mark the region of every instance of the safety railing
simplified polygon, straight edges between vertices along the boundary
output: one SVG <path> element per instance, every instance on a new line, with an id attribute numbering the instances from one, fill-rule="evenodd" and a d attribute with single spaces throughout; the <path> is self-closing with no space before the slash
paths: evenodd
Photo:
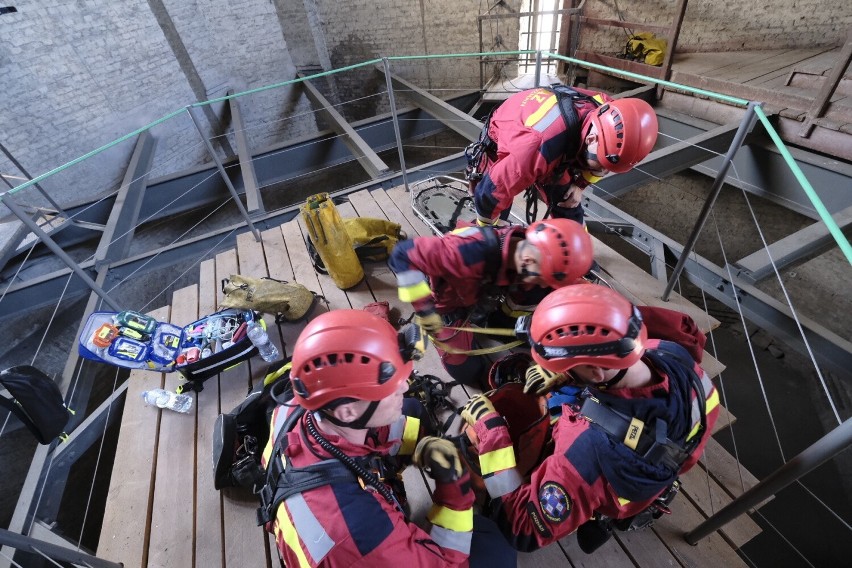
<path id="1" fill-rule="evenodd" d="M 299 201 L 311 193 L 329 190 L 341 194 L 373 184 L 409 183 L 411 177 L 462 173 L 462 152 L 476 126 L 450 112 L 441 118 L 406 109 L 403 100 L 416 100 L 415 108 L 428 104 L 428 94 L 394 79 L 412 74 L 426 64 L 434 77 L 439 69 L 456 69 L 461 61 L 475 69 L 481 57 L 499 57 L 511 62 L 534 54 L 538 60 L 556 60 L 611 73 L 639 82 L 687 92 L 745 108 L 741 126 L 718 170 L 699 217 L 675 261 L 663 257 L 664 270 L 671 273 L 663 296 L 687 286 L 680 273 L 706 266 L 705 224 L 716 228 L 718 249 L 712 255 L 726 258 L 726 247 L 715 211 L 725 181 L 738 175 L 732 160 L 758 120 L 797 179 L 835 241 L 845 263 L 852 263 L 852 248 L 775 130 L 759 104 L 544 52 L 508 51 L 470 54 L 386 57 L 240 92 L 186 106 L 45 173 L 30 179 L 0 196 L 0 200 L 67 266 L 57 278 L 58 302 L 45 308 L 48 321 L 26 355 L 37 367 L 41 351 L 62 317 L 84 318 L 85 312 L 100 308 L 149 310 L 168 300 L 168 291 L 188 282 L 196 264 L 232 242 L 236 233 L 249 230 L 259 239 L 258 225 L 293 214 Z M 825 508 L 827 499 L 802 483 L 802 476 L 827 460 L 835 458 L 852 440 L 827 382 L 814 356 L 810 358 L 826 399 L 814 405 L 836 421 L 830 444 L 812 439 L 813 447 L 802 452 L 806 467 L 790 466 L 799 459 L 787 460 L 770 400 L 773 388 L 763 378 L 750 336 L 745 332 L 748 361 L 753 359 L 756 390 L 761 394 L 781 462 L 778 472 L 766 475 L 766 481 L 690 533 L 689 539 L 699 539 L 735 513 L 754 507 L 755 498 L 777 493 L 784 484 L 795 482 Z M 159 290 L 143 291 L 134 287 L 136 277 L 173 249 L 198 238 L 205 244 L 194 253 L 195 262 L 170 275 Z M 26 208 L 55 208 L 70 226 L 65 230 L 101 234 L 97 250 L 92 254 L 59 244 L 62 231 L 43 229 Z M 35 241 L 27 252 L 18 256 L 6 282 L 0 282 L 0 308 L 46 264 L 43 256 L 34 261 Z M 119 200 L 135 199 L 131 190 L 156 193 L 135 216 L 111 218 L 96 227 L 86 216 Z M 52 191 L 76 184 L 85 177 L 97 198 L 75 208 L 52 196 Z M 72 287 L 76 276 L 98 296 L 86 308 L 70 307 L 64 291 Z M 103 393 L 83 405 L 96 410 L 80 413 L 72 426 L 113 407 L 112 393 Z M 66 394 L 92 390 L 79 382 L 79 362 L 62 373 Z M 100 167 L 111 156 L 137 154 L 137 164 L 124 172 Z M 758 294 L 729 273 L 726 279 L 734 299 Z M 776 269 L 779 299 L 794 316 L 799 312 Z M 163 219 L 175 211 L 185 211 L 190 229 L 165 226 Z M 747 311 L 736 304 L 728 317 L 748 332 Z M 285 117 L 271 119 L 263 114 L 281 106 L 281 100 L 296 100 Z M 478 91 L 478 84 L 431 90 L 444 98 L 455 92 Z M 37 502 L 18 523 L 22 528 L 41 513 Z M 667 186 L 668 193 L 692 190 L 658 178 L 655 186 Z M 36 453 L 48 471 L 54 446 Z M 154 247 L 157 253 L 139 249 L 134 237 L 150 230 L 141 246 Z M 611 221 L 590 207 L 590 219 L 605 225 Z M 231 116 L 231 128 L 224 130 L 220 123 L 226 105 Z M 331 166 L 310 162 L 310 155 L 324 154 Z M 727 408 L 741 417 L 751 409 L 738 411 L 733 394 Z M 59 349 L 73 352 L 76 336 Z M 346 169 L 342 177 L 340 166 L 357 161 L 360 167 Z M 643 236 L 665 246 L 664 236 Z M 145 147 L 146 136 L 156 140 L 156 148 Z M 210 237 L 209 225 L 225 226 Z M 124 378 L 116 373 L 113 392 Z M 626 198 L 618 196 L 609 201 L 616 206 Z M 455 134 L 434 136 L 449 127 Z M 640 164 L 635 170 L 653 180 Z M 748 209 L 752 209 L 746 192 L 741 192 Z M 768 246 L 755 218 L 756 231 Z M 177 172 L 183 171 L 181 184 L 175 182 Z M 809 338 L 799 324 L 804 344 Z M 47 517 L 56 515 L 53 503 Z M 843 513 L 830 513 L 842 521 Z"/>

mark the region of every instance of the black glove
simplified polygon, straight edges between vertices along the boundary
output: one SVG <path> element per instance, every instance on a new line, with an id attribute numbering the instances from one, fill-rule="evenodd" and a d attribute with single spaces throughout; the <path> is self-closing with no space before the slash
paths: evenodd
<path id="1" fill-rule="evenodd" d="M 563 373 L 555 373 L 543 368 L 537 364 L 529 366 L 525 374 L 526 381 L 523 391 L 528 394 L 531 393 L 542 395 L 563 383 L 567 379 L 567 375 Z"/>
<path id="2" fill-rule="evenodd" d="M 461 416 L 466 422 L 472 426 L 486 415 L 492 412 L 497 412 L 490 400 L 484 394 L 480 394 L 473 397 L 466 403 L 461 412 Z"/>
<path id="3" fill-rule="evenodd" d="M 457 449 L 453 443 L 448 440 L 430 436 L 421 439 L 416 446 L 413 457 L 414 464 L 425 469 L 430 476 L 438 483 L 451 483 L 460 478 L 463 472 L 463 467 Z"/>
<path id="4" fill-rule="evenodd" d="M 398 334 L 398 339 L 402 356 L 404 361 L 419 361 L 423 356 L 426 349 L 426 338 L 420 325 L 411 324 L 404 327 Z"/>

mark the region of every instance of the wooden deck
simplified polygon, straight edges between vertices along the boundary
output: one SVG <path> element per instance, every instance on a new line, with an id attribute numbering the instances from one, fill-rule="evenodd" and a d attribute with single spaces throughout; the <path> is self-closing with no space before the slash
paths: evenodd
<path id="1" fill-rule="evenodd" d="M 141 400 L 142 391 L 159 386 L 173 390 L 180 383 L 180 375 L 136 371 L 131 373 L 97 556 L 133 567 L 278 567 L 274 541 L 255 524 L 255 498 L 238 491 L 217 491 L 213 488 L 211 456 L 213 423 L 219 412 L 232 410 L 244 397 L 254 381 L 262 378 L 266 365 L 257 357 L 206 382 L 204 390 L 196 395 L 193 411 L 185 415 L 144 406 Z M 734 550 L 759 532 L 757 525 L 745 516 L 694 546 L 687 545 L 681 535 L 756 482 L 714 441 L 699 466 L 683 477 L 685 493 L 674 501 L 673 512 L 648 530 L 619 534 L 592 556 L 580 552 L 573 535 L 546 549 L 520 556 L 519 566 L 631 567 L 638 566 L 746 566 Z M 250 232 L 237 237 L 237 247 L 200 263 L 199 284 L 175 292 L 170 306 L 151 312 L 155 317 L 182 325 L 217 310 L 220 280 L 234 273 L 297 281 L 326 297 L 331 309 L 360 308 L 373 301 L 385 300 L 404 317 L 412 310 L 397 299 L 395 277 L 384 262 L 365 265 L 366 279 L 348 292 L 338 290 L 329 277 L 314 273 L 304 243 L 304 232 L 298 219 L 262 232 L 262 242 L 256 242 Z M 410 236 L 431 234 L 410 208 L 409 194 L 399 187 L 388 190 L 362 191 L 349 196 L 349 202 L 338 207 L 342 216 L 386 217 L 400 223 Z M 654 303 L 664 285 L 596 241 L 596 258 L 613 276 L 617 287 L 638 303 Z M 409 468 L 404 475 L 415 520 L 422 519 L 430 502 L 427 479 L 415 468 Z M 283 353 L 289 354 L 303 325 L 285 324 L 277 328 L 270 317 L 271 335 Z M 719 323 L 678 295 L 668 305 L 689 311 L 706 332 Z M 434 350 L 429 350 L 425 358 L 416 364 L 416 369 L 446 378 Z M 705 367 L 715 376 L 725 367 L 708 355 Z M 456 387 L 452 397 L 461 405 L 473 392 Z M 734 419 L 726 413 L 719 426 L 723 427 Z M 326 310 L 325 306 L 317 307 L 314 316 Z"/>

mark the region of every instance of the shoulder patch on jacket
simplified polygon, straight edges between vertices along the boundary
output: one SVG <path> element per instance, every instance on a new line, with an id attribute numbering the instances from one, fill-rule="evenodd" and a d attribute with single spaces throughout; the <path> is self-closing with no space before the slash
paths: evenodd
<path id="1" fill-rule="evenodd" d="M 552 523 L 560 523 L 564 521 L 569 517 L 573 504 L 571 499 L 564 487 L 558 483 L 551 481 L 547 481 L 541 486 L 538 497 L 540 507 L 545 518 Z"/>

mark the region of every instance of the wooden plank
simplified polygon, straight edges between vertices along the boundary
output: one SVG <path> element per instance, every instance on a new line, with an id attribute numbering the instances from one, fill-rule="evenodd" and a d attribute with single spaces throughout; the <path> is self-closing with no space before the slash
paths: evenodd
<path id="1" fill-rule="evenodd" d="M 395 220 L 388 217 L 375 200 L 370 192 L 366 190 L 362 190 L 348 195 L 348 199 L 355 212 L 358 217 L 368 217 L 373 218 Z"/>
<path id="2" fill-rule="evenodd" d="M 193 555 L 195 459 L 195 412 L 183 414 L 168 410 L 161 410 L 157 455 L 156 480 L 154 489 L 148 567 L 191 566 Z M 170 322 L 181 327 L 196 319 L 198 300 L 198 287 L 194 285 L 173 292 Z M 166 375 L 164 389 L 174 392 L 181 381 L 175 372 Z"/>
<path id="3" fill-rule="evenodd" d="M 529 553 L 518 552 L 517 568 L 549 568 L 563 566 L 570 566 L 568 558 L 562 548 L 557 544 L 553 544 Z"/>
<path id="4" fill-rule="evenodd" d="M 736 421 L 736 417 L 731 414 L 725 407 L 720 404 L 719 409 L 719 414 L 712 430 L 711 435 L 715 435 L 719 431 L 729 427 Z"/>
<path id="5" fill-rule="evenodd" d="M 294 272 L 291 265 L 287 248 L 280 226 L 266 230 L 261 233 L 265 258 L 269 276 L 276 279 L 286 281 L 294 281 Z"/>
<path id="6" fill-rule="evenodd" d="M 269 276 L 263 243 L 256 240 L 251 232 L 246 232 L 237 236 L 237 250 L 240 270 L 240 274 L 251 276 L 258 278 Z M 266 326 L 268 336 L 278 350 L 279 354 L 283 353 L 282 339 L 273 314 L 263 314 L 262 318 Z M 269 364 L 258 356 L 249 361 L 251 372 L 252 384 L 264 378 Z"/>
<path id="7" fill-rule="evenodd" d="M 732 64 L 717 72 L 713 73 L 714 78 L 739 83 L 748 81 L 771 71 L 787 67 L 804 60 L 811 56 L 813 52 L 795 49 L 783 49 L 763 52 L 754 57 L 746 59 L 736 56 L 732 58 Z"/>
<path id="8" fill-rule="evenodd" d="M 294 219 L 280 226 L 294 274 L 294 279 L 318 294 L 323 293 L 317 274 L 312 265 L 305 243 L 305 239 L 298 219 Z M 344 307 L 336 297 L 332 298 L 325 297 L 329 304 L 334 300 L 336 304 L 330 305 L 331 309 L 338 309 Z M 347 300 L 345 307 L 349 307 Z"/>
<path id="9" fill-rule="evenodd" d="M 825 50 L 819 49 L 792 49 L 783 51 L 760 61 L 757 61 L 741 66 L 737 72 L 733 72 L 717 77 L 735 82 L 743 83 L 756 80 L 769 74 L 774 74 L 783 70 L 785 73 L 789 73 L 790 69 L 797 64 L 807 60 L 820 53 Z"/>
<path id="10" fill-rule="evenodd" d="M 696 75 L 715 74 L 715 70 L 723 68 L 731 64 L 734 56 L 731 52 L 701 52 L 699 53 L 675 53 L 672 66 L 673 70 Z M 738 52 L 746 57 L 760 52 Z"/>
<path id="11" fill-rule="evenodd" d="M 637 566 L 658 567 L 680 567 L 680 565 L 666 546 L 652 530 L 646 528 L 638 531 L 614 531 L 614 538 L 636 564 Z"/>
<path id="12" fill-rule="evenodd" d="M 256 526 L 255 517 L 257 502 L 255 497 L 241 488 L 227 488 L 222 490 L 223 502 L 223 520 L 225 566 L 267 566 L 266 553 L 267 540 L 261 528 Z M 242 364 L 220 373 L 220 404 L 223 411 L 229 411 L 244 399 L 250 386 L 250 370 L 248 365 Z M 217 281 L 230 275 L 239 273 L 236 250 L 228 250 L 216 256 L 216 273 Z"/>
<path id="13" fill-rule="evenodd" d="M 795 65 L 789 74 L 789 79 L 793 78 L 796 73 L 804 73 L 814 75 L 824 75 L 834 68 L 838 56 L 841 51 L 841 47 L 822 50 L 819 54 L 815 55 L 810 58 Z"/>
<path id="14" fill-rule="evenodd" d="M 417 235 L 424 236 L 430 236 L 434 234 L 432 230 L 421 220 L 413 210 L 411 206 L 411 198 L 410 193 L 406 191 L 404 186 L 400 185 L 386 190 L 387 195 L 394 203 L 403 216 L 407 219 L 416 233 L 408 235 L 412 238 Z M 389 214 L 389 218 L 394 218 L 394 216 Z"/>
<path id="15" fill-rule="evenodd" d="M 683 537 L 685 533 L 700 524 L 704 519 L 700 512 L 686 499 L 675 498 L 670 506 L 672 514 L 663 516 L 650 527 L 665 544 L 671 553 L 683 566 L 715 568 L 723 565 L 727 568 L 742 567 L 748 566 L 718 533 L 714 533 L 701 540 L 695 546 L 688 544 Z"/>
<path id="16" fill-rule="evenodd" d="M 392 220 L 400 224 L 408 238 L 413 238 L 419 235 L 418 231 L 407 217 L 402 212 L 396 202 L 394 202 L 385 190 L 379 189 L 371 192 L 371 195 L 388 219 Z M 406 202 L 410 209 L 410 200 Z M 417 219 L 422 224 L 422 220 Z"/>
<path id="17" fill-rule="evenodd" d="M 578 546 L 576 532 L 559 540 L 560 543 L 574 568 L 598 568 L 604 566 L 611 568 L 634 568 L 634 564 L 615 539 L 610 539 L 606 543 L 596 550 L 591 555 L 584 553 Z"/>
<path id="18" fill-rule="evenodd" d="M 218 375 L 205 381 L 203 391 L 194 394 L 197 422 L 196 437 L 197 460 L 196 475 L 195 538 L 195 565 L 202 568 L 224 566 L 224 543 L 222 531 L 222 497 L 219 491 L 215 489 L 210 456 L 213 448 L 213 430 L 216 418 L 221 411 L 219 401 L 220 392 Z M 200 317 L 215 313 L 217 295 L 220 288 L 216 276 L 214 259 L 201 262 L 199 272 L 198 313 Z"/>
<path id="19" fill-rule="evenodd" d="M 679 476 L 682 483 L 681 492 L 701 511 L 704 516 L 708 518 L 729 504 L 733 500 L 701 467 L 695 467 L 686 473 Z M 742 515 L 724 525 L 718 532 L 736 549 L 741 547 L 763 531 L 748 515 Z"/>
<path id="20" fill-rule="evenodd" d="M 269 276 L 276 279 L 290 282 L 295 280 L 295 273 L 280 226 L 262 232 L 264 253 L 269 271 Z M 292 356 L 292 349 L 306 323 L 306 321 L 296 323 L 284 322 L 277 326 L 281 337 L 282 356 Z M 312 318 L 326 310 L 323 301 L 319 301 L 307 318 Z"/>
<path id="21" fill-rule="evenodd" d="M 290 260 L 285 240 L 280 226 L 261 232 L 264 252 L 270 277 L 280 280 L 289 281 L 295 281 L 295 272 Z M 281 354 L 288 357 L 292 356 L 292 349 L 306 323 L 305 321 L 297 323 L 285 322 L 277 326 L 281 335 Z M 277 547 L 274 535 L 267 533 L 267 546 L 269 553 L 269 562 L 274 566 L 274 559 L 278 557 Z M 313 317 L 327 310 L 322 302 L 318 302 L 318 304 L 308 317 Z"/>
<path id="22" fill-rule="evenodd" d="M 663 283 L 623 257 L 595 237 L 592 237 L 594 248 L 594 258 L 611 276 L 611 283 L 620 292 L 636 303 L 645 305 L 662 307 L 679 311 L 690 315 L 700 329 L 706 333 L 719 326 L 720 322 L 682 296 L 674 292 L 670 295 L 670 299 L 667 303 L 660 299 L 664 287 Z"/>
<path id="23" fill-rule="evenodd" d="M 708 471 L 713 479 L 727 492 L 734 498 L 738 497 L 758 483 L 758 479 L 742 466 L 733 455 L 728 453 L 715 439 L 711 437 L 705 447 L 704 452 L 698 463 L 703 468 Z M 760 504 L 757 508 L 768 502 L 771 498 Z"/>
<path id="24" fill-rule="evenodd" d="M 134 370 L 130 372 L 119 434 L 97 551 L 99 557 L 122 562 L 126 567 L 144 567 L 148 560 L 148 543 L 151 527 L 151 515 L 157 458 L 157 443 L 160 412 L 155 408 L 147 407 L 142 401 L 141 395 L 144 391 L 163 386 L 163 374 L 140 370 Z M 164 322 L 168 317 L 168 306 L 148 313 L 154 318 Z M 139 522 L 127 522 L 132 518 Z"/>

